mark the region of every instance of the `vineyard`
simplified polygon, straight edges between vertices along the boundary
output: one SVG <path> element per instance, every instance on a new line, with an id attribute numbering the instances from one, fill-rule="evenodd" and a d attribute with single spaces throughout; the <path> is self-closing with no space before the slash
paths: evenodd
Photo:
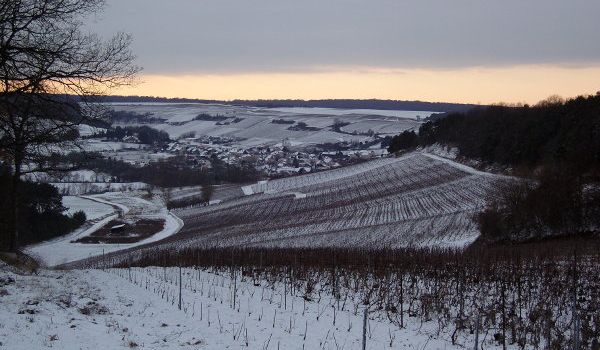
<path id="1" fill-rule="evenodd" d="M 102 269 L 158 296 L 174 309 L 182 310 L 190 319 L 197 321 L 219 346 L 271 349 L 364 349 L 387 348 L 426 349 L 465 348 L 488 349 L 600 349 L 600 286 L 597 277 L 600 255 L 597 240 L 540 242 L 526 245 L 490 247 L 473 243 L 479 235 L 473 216 L 484 206 L 490 189 L 499 181 L 514 181 L 509 178 L 485 173 L 433 155 L 416 152 L 395 158 L 385 158 L 331 171 L 259 183 L 245 189 L 246 195 L 226 200 L 219 204 L 177 210 L 185 225 L 180 232 L 164 240 L 140 247 L 64 265 L 68 268 L 78 267 Z"/>
<path id="2" fill-rule="evenodd" d="M 274 349 L 379 349 L 384 348 L 429 349 L 464 348 L 487 349 L 600 349 L 600 285 L 596 275 L 600 257 L 597 241 L 571 243 L 546 243 L 523 247 L 471 248 L 465 251 L 432 249 L 377 250 L 245 248 L 196 250 L 187 248 L 177 253 L 154 250 L 135 256 L 135 260 L 121 261 L 110 258 L 96 261 L 88 266 L 103 269 L 159 296 L 174 309 L 181 310 L 222 346 Z"/>
<path id="3" fill-rule="evenodd" d="M 462 247 L 474 241 L 479 234 L 472 215 L 484 206 L 487 192 L 500 177 L 483 173 L 421 153 L 413 153 L 399 158 L 385 158 L 335 170 L 259 183 L 244 188 L 244 192 L 254 194 L 222 202 L 215 206 L 188 208 L 175 212 L 186 223 L 179 234 L 163 244 L 170 247 L 191 246 L 206 248 L 211 247 L 253 246 L 270 247 L 348 247 L 389 248 L 413 246 L 425 246 Z"/>

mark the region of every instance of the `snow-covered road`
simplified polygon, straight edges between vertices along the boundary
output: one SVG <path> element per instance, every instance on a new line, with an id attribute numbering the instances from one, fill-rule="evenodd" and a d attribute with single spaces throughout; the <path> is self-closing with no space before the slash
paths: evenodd
<path id="1" fill-rule="evenodd" d="M 109 207 L 114 207 L 110 213 L 101 217 L 97 217 L 87 225 L 67 235 L 48 241 L 28 246 L 25 251 L 36 258 L 39 262 L 46 266 L 54 266 L 86 258 L 133 247 L 163 239 L 178 232 L 183 226 L 183 221 L 170 212 L 164 207 L 158 203 L 144 199 L 127 192 L 116 192 L 99 195 L 81 197 L 79 201 L 86 201 L 89 208 L 96 208 L 100 206 Z M 152 236 L 138 242 L 126 244 L 95 244 L 73 243 L 73 241 L 91 234 L 119 216 L 117 209 L 120 213 L 138 217 L 160 218 L 165 220 L 163 229 Z"/>

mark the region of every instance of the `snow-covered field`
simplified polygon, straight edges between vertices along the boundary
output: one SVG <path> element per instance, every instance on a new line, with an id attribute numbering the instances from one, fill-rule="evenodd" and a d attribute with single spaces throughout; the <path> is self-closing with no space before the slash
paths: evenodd
<path id="1" fill-rule="evenodd" d="M 107 130 L 104 128 L 96 127 L 85 124 L 82 124 L 78 126 L 79 134 L 82 136 L 90 136 L 96 134 L 105 132 Z"/>
<path id="2" fill-rule="evenodd" d="M 198 322 L 194 321 L 182 311 L 178 311 L 155 294 L 108 273 L 96 270 L 84 270 L 62 271 L 41 270 L 39 275 L 28 276 L 12 273 L 0 266 L 0 282 L 0 290 L 4 291 L 0 297 L 0 349 L 27 350 L 52 348 L 61 350 L 138 348 L 151 349 L 190 349 L 207 348 L 208 334 L 198 327 Z M 213 349 L 219 348 L 213 345 Z"/>
<path id="3" fill-rule="evenodd" d="M 330 108 L 306 107 L 278 107 L 276 108 L 270 108 L 270 110 L 290 113 L 303 114 L 332 115 L 344 116 L 345 115 L 371 115 L 395 117 L 399 118 L 416 119 L 417 117 L 426 118 L 437 112 L 419 111 L 410 111 L 388 110 L 366 109 L 352 109 Z"/>
<path id="4" fill-rule="evenodd" d="M 99 173 L 92 170 L 75 170 L 77 171 L 62 172 L 51 174 L 44 172 L 35 172 L 27 174 L 22 178 L 36 182 L 45 182 L 50 183 L 55 182 L 108 182 L 111 178 L 111 176 L 105 173 Z"/>
<path id="5" fill-rule="evenodd" d="M 337 120 L 351 124 L 345 127 L 351 132 L 365 133 L 371 130 L 387 134 L 416 128 L 420 125 L 415 116 L 427 117 L 433 112 L 362 110 L 353 110 L 326 108 L 263 108 L 209 104 L 187 104 L 147 103 L 145 104 L 112 104 L 111 107 L 119 111 L 127 111 L 142 114 L 150 113 L 153 117 L 167 119 L 164 123 L 151 124 L 150 126 L 168 132 L 173 139 L 185 133 L 194 132 L 196 136 L 219 136 L 245 139 L 237 142 L 243 146 L 251 146 L 280 143 L 285 137 L 294 144 L 300 145 L 346 141 L 366 141 L 370 137 L 362 135 L 353 135 L 333 131 L 331 127 Z M 242 118 L 242 120 L 219 126 L 215 121 L 193 120 L 200 113 Z M 305 123 L 309 126 L 322 129 L 318 131 L 289 131 L 290 124 L 280 124 L 272 123 L 276 118 Z M 98 149 L 106 149 L 107 145 L 97 144 L 87 146 Z"/>
<path id="6" fill-rule="evenodd" d="M 62 203 L 64 207 L 68 208 L 65 214 L 71 215 L 78 211 L 83 211 L 86 215 L 87 220 L 91 220 L 92 221 L 107 217 L 108 216 L 115 213 L 115 209 L 111 205 L 102 203 L 89 199 L 81 197 L 75 196 L 62 196 Z"/>
<path id="7" fill-rule="evenodd" d="M 72 204 L 70 211 L 83 209 L 89 215 L 87 224 L 67 235 L 48 241 L 28 246 L 24 250 L 33 256 L 46 266 L 53 266 L 134 247 L 140 245 L 155 242 L 166 238 L 178 232 L 183 224 L 178 217 L 167 211 L 161 200 L 156 198 L 149 200 L 141 198 L 142 192 L 109 192 L 104 194 L 82 197 L 65 197 L 65 206 Z M 119 216 L 124 221 L 142 219 L 165 219 L 164 229 L 150 237 L 135 243 L 121 244 L 96 244 L 76 243 L 72 242 L 91 234 Z"/>

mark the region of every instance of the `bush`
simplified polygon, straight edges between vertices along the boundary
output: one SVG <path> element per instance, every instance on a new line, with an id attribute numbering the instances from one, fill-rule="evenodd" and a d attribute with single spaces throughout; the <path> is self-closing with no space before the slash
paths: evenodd
<path id="1" fill-rule="evenodd" d="M 86 220 L 87 220 L 86 215 L 83 211 L 78 211 L 74 213 L 72 217 L 73 223 L 75 225 L 78 227 L 84 224 Z"/>
<path id="2" fill-rule="evenodd" d="M 479 214 L 478 221 L 483 240 L 492 241 L 521 241 L 531 239 L 539 239 L 557 236 L 580 234 L 596 231 L 600 228 L 600 216 L 596 215 L 600 211 L 599 196 L 595 186 L 584 185 L 580 176 L 565 167 L 545 168 L 539 175 L 536 180 L 531 182 L 519 181 L 501 182 L 490 196 L 486 210 Z"/>

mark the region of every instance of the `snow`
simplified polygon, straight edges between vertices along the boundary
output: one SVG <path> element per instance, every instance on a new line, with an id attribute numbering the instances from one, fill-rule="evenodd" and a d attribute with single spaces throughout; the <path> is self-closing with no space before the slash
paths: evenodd
<path id="1" fill-rule="evenodd" d="M 415 119 L 419 115 L 422 119 L 428 117 L 437 112 L 423 111 L 388 110 L 366 109 L 351 109 L 331 108 L 309 107 L 278 107 L 276 108 L 271 108 L 268 110 L 285 112 L 289 113 L 306 114 L 329 115 L 335 115 L 337 116 L 357 114 L 362 115 L 374 115 Z"/>
<path id="2" fill-rule="evenodd" d="M 485 176 L 489 176 L 499 178 L 505 176 L 490 173 L 477 170 L 473 168 L 463 164 L 457 162 L 447 158 L 442 157 L 438 155 L 433 154 L 424 152 L 423 155 L 435 160 L 452 166 L 456 168 L 471 174 Z"/>
<path id="3" fill-rule="evenodd" d="M 105 132 L 108 129 L 97 127 L 92 126 L 85 124 L 82 124 L 78 125 L 79 134 L 82 136 L 89 136 Z"/>
<path id="4" fill-rule="evenodd" d="M 253 187 L 252 185 L 249 185 L 241 187 L 242 190 L 244 195 L 250 195 L 254 194 Z"/>
<path id="5" fill-rule="evenodd" d="M 101 151 L 117 151 L 125 149 L 142 149 L 147 148 L 147 146 L 140 144 L 135 143 L 115 142 L 100 141 L 95 139 L 90 139 L 82 141 L 82 147 L 87 151 L 91 152 L 96 151 L 100 152 Z"/>
<path id="6" fill-rule="evenodd" d="M 243 187 L 244 194 L 248 195 L 262 192 L 275 193 L 310 185 L 316 185 L 336 181 L 380 168 L 390 164 L 399 162 L 402 159 L 388 158 L 384 158 L 345 167 L 327 171 L 314 173 L 298 176 L 279 179 L 266 182 L 260 181 L 253 185 Z"/>
<path id="7" fill-rule="evenodd" d="M 140 198 L 129 192 L 117 192 L 84 197 L 88 200 L 98 202 L 95 204 L 110 205 L 119 211 L 121 216 L 125 219 L 132 218 L 157 218 L 165 220 L 163 230 L 147 238 L 134 243 L 122 244 L 100 244 L 74 243 L 74 241 L 91 234 L 119 216 L 116 211 L 112 214 L 103 217 L 99 220 L 89 222 L 89 224 L 67 235 L 48 241 L 28 246 L 24 250 L 34 256 L 43 264 L 47 266 L 54 266 L 82 259 L 100 255 L 158 241 L 177 233 L 183 226 L 183 222 L 178 217 L 171 213 L 158 201 L 151 201 Z"/>
<path id="8" fill-rule="evenodd" d="M 90 170 L 76 170 L 52 175 L 46 172 L 36 172 L 30 173 L 25 175 L 24 178 L 32 181 L 45 182 L 106 182 L 110 180 L 111 176 L 105 173 L 98 173 L 94 171 Z"/>
<path id="9" fill-rule="evenodd" d="M 184 312 L 175 309 L 153 293 L 105 272 L 94 270 L 68 271 L 56 271 L 42 270 L 39 276 L 24 276 L 0 270 L 0 277 L 12 277 L 16 283 L 3 286 L 8 295 L 0 297 L 0 348 L 23 350 L 50 348 L 67 350 L 74 349 L 106 349 L 133 348 L 135 343 L 141 348 L 158 349 L 156 348 L 196 349 L 203 344 L 202 333 L 195 322 L 191 322 Z"/>
<path id="10" fill-rule="evenodd" d="M 203 136 L 219 136 L 242 139 L 237 144 L 245 146 L 271 145 L 279 143 L 286 137 L 292 145 L 303 145 L 345 141 L 362 141 L 371 140 L 370 136 L 333 132 L 331 127 L 335 121 L 340 119 L 350 124 L 347 128 L 351 131 L 366 132 L 370 129 L 383 134 L 391 134 L 418 128 L 420 121 L 415 120 L 417 115 L 424 117 L 429 116 L 433 112 L 376 110 L 352 110 L 328 108 L 258 108 L 239 106 L 230 106 L 210 104 L 173 104 L 156 103 L 152 104 L 113 104 L 113 109 L 143 114 L 148 113 L 156 117 L 165 118 L 165 122 L 151 124 L 153 128 L 166 131 L 174 140 L 187 132 L 194 132 L 196 137 Z M 241 122 L 218 126 L 214 121 L 192 120 L 200 113 L 243 118 Z M 309 126 L 320 128 L 320 131 L 296 131 L 288 130 L 290 125 L 272 123 L 273 119 L 283 119 L 305 123 Z M 88 148 L 108 151 L 125 147 L 98 142 L 87 146 Z"/>
<path id="11" fill-rule="evenodd" d="M 83 211 L 86 215 L 86 220 L 96 220 L 107 216 L 116 212 L 111 205 L 107 204 L 100 203 L 96 201 L 83 197 L 73 196 L 62 196 L 62 203 L 64 207 L 68 208 L 68 210 L 64 212 L 64 214 L 71 215 L 78 211 Z"/>
<path id="12" fill-rule="evenodd" d="M 387 157 L 333 170 L 256 183 L 242 188 L 246 196 L 225 201 L 217 206 L 177 209 L 177 213 L 185 222 L 179 240 L 154 244 L 150 249 L 177 251 L 189 247 L 270 247 L 293 248 L 331 247 L 346 248 L 398 248 L 411 246 L 463 248 L 477 239 L 480 233 L 474 215 L 485 207 L 489 191 L 502 176 L 481 172 L 456 162 L 421 152 L 415 151 L 399 157 Z M 224 222 L 215 228 L 214 222 Z"/>
<path id="13" fill-rule="evenodd" d="M 127 214 L 129 211 L 129 207 L 128 207 L 123 204 L 114 202 L 110 202 L 97 196 L 83 196 L 81 197 L 98 203 L 103 203 L 103 204 L 118 208 L 118 209 L 122 215 Z"/>
<path id="14" fill-rule="evenodd" d="M 257 286 L 252 279 L 237 276 L 235 285 L 229 275 L 186 268 L 182 269 L 182 310 L 178 309 L 179 286 L 179 268 L 161 268 L 57 271 L 41 270 L 39 276 L 18 275 L 0 267 L 0 277 L 7 281 L 9 276 L 14 282 L 1 286 L 7 293 L 0 298 L 0 341 L 5 348 L 17 350 L 50 348 L 63 349 L 115 349 L 136 347 L 158 349 L 361 349 L 363 316 L 362 299 L 352 295 L 343 304 L 337 303 L 329 294 L 307 301 L 303 297 L 303 291 L 292 292 L 280 282 L 261 281 Z M 423 322 L 409 317 L 405 317 L 405 328 L 401 329 L 390 322 L 385 313 L 371 308 L 368 313 L 367 326 L 367 349 L 393 348 L 398 349 L 463 349 L 472 345 L 474 336 L 462 331 L 457 337 L 457 345 L 451 344 L 451 326 L 439 333 L 437 320 Z M 489 338 L 485 343 L 486 348 L 499 349 Z"/>

